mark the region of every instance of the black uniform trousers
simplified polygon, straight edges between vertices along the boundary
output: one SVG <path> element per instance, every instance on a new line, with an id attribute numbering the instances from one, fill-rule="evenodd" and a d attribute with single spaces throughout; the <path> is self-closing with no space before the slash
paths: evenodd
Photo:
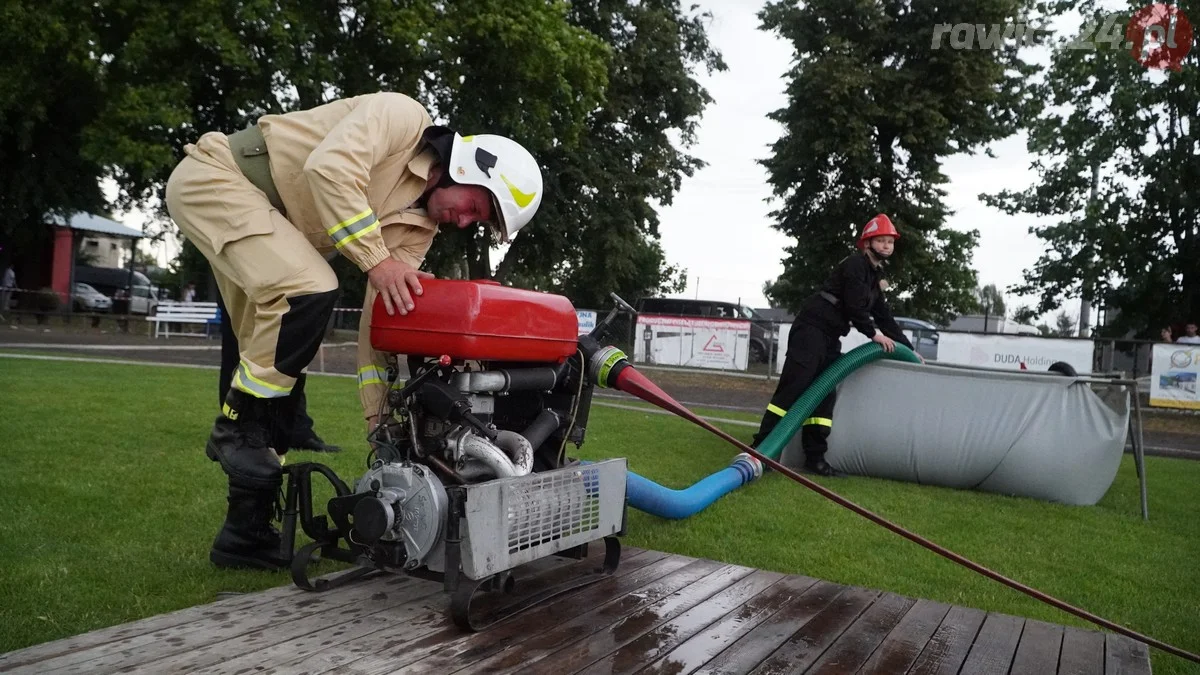
<path id="1" fill-rule="evenodd" d="M 841 356 L 840 336 L 831 334 L 817 326 L 797 320 L 791 327 L 784 367 L 775 391 L 752 442 L 752 447 L 756 448 L 771 432 L 782 418 L 824 370 Z M 836 400 L 836 391 L 831 391 L 818 405 L 802 427 L 801 439 L 806 457 L 814 461 L 823 457 L 827 449 L 827 440 L 832 428 L 832 415 Z"/>
<path id="2" fill-rule="evenodd" d="M 280 424 L 279 419 L 275 423 L 275 428 L 285 430 L 288 439 L 287 447 L 277 447 L 276 451 L 280 454 L 286 453 L 289 447 L 297 447 L 314 435 L 314 423 L 306 410 L 306 397 L 304 391 L 306 376 L 301 373 L 288 399 L 289 405 L 281 407 L 280 411 L 295 412 L 290 425 Z M 234 373 L 238 367 L 241 358 L 239 344 L 223 300 L 218 293 L 218 307 L 220 312 L 221 346 L 221 359 L 219 375 L 219 395 L 218 406 L 222 405 L 231 386 Z"/>

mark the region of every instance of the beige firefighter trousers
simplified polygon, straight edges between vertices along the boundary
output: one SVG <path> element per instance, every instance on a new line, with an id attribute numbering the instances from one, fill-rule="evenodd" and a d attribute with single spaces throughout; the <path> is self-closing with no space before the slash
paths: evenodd
<path id="1" fill-rule="evenodd" d="M 234 160 L 225 134 L 209 133 L 201 137 L 170 176 L 166 190 L 167 211 L 184 234 L 209 261 L 240 346 L 240 362 L 231 386 L 259 398 L 278 398 L 287 396 L 319 347 L 339 283 L 331 267 L 303 233 L 296 229 L 241 172 Z"/>

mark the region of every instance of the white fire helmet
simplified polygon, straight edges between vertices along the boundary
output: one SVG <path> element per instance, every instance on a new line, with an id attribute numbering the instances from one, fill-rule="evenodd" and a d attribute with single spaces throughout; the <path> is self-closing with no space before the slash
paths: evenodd
<path id="1" fill-rule="evenodd" d="M 508 242 L 532 219 L 539 207 L 543 196 L 543 180 L 540 168 L 532 154 L 521 145 L 506 137 L 487 134 L 463 136 L 455 133 L 452 144 L 449 172 L 451 181 L 461 184 L 485 186 L 494 196 L 493 206 L 497 219 L 498 232 L 503 242 Z"/>

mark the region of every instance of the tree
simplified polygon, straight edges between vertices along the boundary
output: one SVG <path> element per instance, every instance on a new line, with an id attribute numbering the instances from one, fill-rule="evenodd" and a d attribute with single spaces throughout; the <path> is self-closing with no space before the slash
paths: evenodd
<path id="1" fill-rule="evenodd" d="M 89 56 L 89 44 L 96 36 L 90 23 L 89 4 L 62 0 L 39 2 L 6 2 L 0 10 L 0 41 L 7 56 L 0 61 L 0 176 L 0 248 L 14 256 L 33 259 L 50 242 L 51 230 L 46 226 L 48 214 L 67 215 L 76 211 L 104 212 L 104 201 L 97 178 L 102 168 L 82 151 L 82 134 L 105 103 L 99 77 L 101 65 Z"/>
<path id="2" fill-rule="evenodd" d="M 895 311 L 943 320 L 974 307 L 975 272 L 969 267 L 978 232 L 960 232 L 944 226 L 949 212 L 942 201 L 946 179 L 939 169 L 942 157 L 972 151 L 1013 133 L 1025 102 L 1022 83 L 1036 69 L 1022 61 L 1014 43 L 999 49 L 931 49 L 935 23 L 984 23 L 1013 21 L 1027 9 L 1027 0 L 867 0 L 855 3 L 827 0 L 797 3 L 780 0 L 768 3 L 760 15 L 764 29 L 777 32 L 794 44 L 795 64 L 788 74 L 788 106 L 770 115 L 784 126 L 784 135 L 772 145 L 773 156 L 764 160 L 779 208 L 772 213 L 776 228 L 797 240 L 784 259 L 784 274 L 771 285 L 769 297 L 793 309 L 822 282 L 831 267 L 851 251 L 858 229 L 878 212 L 888 213 L 901 231 L 892 277 L 898 292 Z"/>
<path id="3" fill-rule="evenodd" d="M 660 250 L 653 202 L 669 203 L 682 178 L 702 164 L 685 153 L 707 97 L 690 73 L 696 67 L 723 68 L 707 40 L 700 15 L 682 12 L 677 1 L 596 0 L 570 3 L 535 0 L 459 0 L 455 2 L 348 0 L 334 3 L 293 0 L 207 0 L 180 9 L 147 0 L 99 0 L 94 11 L 109 102 L 87 135 L 89 152 L 121 186 L 121 205 L 153 206 L 184 145 L 206 130 L 233 131 L 266 113 L 312 106 L 333 98 L 383 89 L 407 92 L 426 104 L 435 120 L 465 132 L 498 133 L 519 139 L 542 161 L 547 185 L 541 213 L 495 264 L 490 240 L 480 231 L 444 231 L 435 242 L 426 266 L 442 276 L 496 277 L 504 282 L 569 293 L 578 302 L 597 302 L 613 289 L 632 296 L 681 287 L 683 278 Z M 362 286 L 361 272 L 342 264 L 345 288 Z"/>
<path id="4" fill-rule="evenodd" d="M 1040 315 L 1030 305 L 1022 305 L 1013 310 L 1011 317 L 1014 323 L 1025 325 L 1033 325 Z"/>
<path id="5" fill-rule="evenodd" d="M 1200 311 L 1200 199 L 1195 189 L 1200 171 L 1200 54 L 1193 48 L 1178 70 L 1147 69 L 1124 48 L 1122 28 L 1133 12 L 1146 3 L 1128 2 L 1124 15 L 1105 12 L 1095 3 L 1058 1 L 1051 6 L 1056 13 L 1076 7 L 1100 37 L 1096 49 L 1064 49 L 1055 52 L 1045 82 L 1038 85 L 1036 99 L 1046 103 L 1030 109 L 1028 148 L 1037 155 L 1038 183 L 1024 191 L 980 196 L 1006 212 L 1035 214 L 1058 219 L 1054 224 L 1029 228 L 1046 243 L 1046 250 L 1014 292 L 1039 295 L 1038 312 L 1056 310 L 1067 297 L 1081 297 L 1118 312 L 1118 318 L 1103 329 L 1110 334 L 1122 334 L 1131 329 L 1151 338 L 1161 322 Z"/>
<path id="6" fill-rule="evenodd" d="M 975 289 L 975 298 L 978 311 L 986 313 L 991 316 L 1004 317 L 1006 313 L 1006 307 L 1003 294 L 999 290 L 995 284 L 989 284 Z"/>
<path id="7" fill-rule="evenodd" d="M 1056 325 L 1055 334 L 1061 337 L 1070 337 L 1075 335 L 1076 321 L 1068 315 L 1064 309 L 1056 315 Z"/>
<path id="8" fill-rule="evenodd" d="M 614 291 L 631 300 L 643 294 L 679 292 L 686 286 L 686 272 L 669 264 L 658 240 L 658 218 L 652 203 L 670 204 L 683 176 L 691 176 L 703 163 L 683 151 L 692 144 L 699 116 L 710 98 L 690 73 L 694 68 L 725 69 L 724 64 L 710 46 L 702 22 L 706 15 L 682 12 L 675 0 L 595 0 L 571 3 L 568 15 L 570 24 L 596 37 L 608 48 L 604 104 L 590 111 L 575 138 L 534 150 L 545 166 L 546 195 L 537 217 L 515 241 L 495 270 L 497 281 L 564 293 L 582 307 L 608 306 L 608 293 Z M 452 246 L 439 248 L 435 268 L 451 274 L 464 252 L 471 264 L 470 276 L 490 276 L 490 268 L 480 263 L 485 250 L 465 233 L 455 233 Z M 459 96 L 460 111 L 476 101 L 469 96 Z"/>

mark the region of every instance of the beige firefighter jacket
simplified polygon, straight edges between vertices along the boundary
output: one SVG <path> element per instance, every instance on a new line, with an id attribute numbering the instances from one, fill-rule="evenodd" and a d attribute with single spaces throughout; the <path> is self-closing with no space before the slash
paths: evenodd
<path id="1" fill-rule="evenodd" d="M 375 93 L 336 101 L 307 110 L 261 117 L 257 122 L 267 146 L 271 174 L 288 219 L 323 256 L 337 251 L 366 272 L 390 255 L 419 269 L 437 231 L 437 222 L 413 206 L 424 190 L 436 155 L 431 148 L 423 148 L 422 133 L 433 123 L 425 109 L 410 97 L 396 93 Z M 386 355 L 371 348 L 369 330 L 376 290 L 368 282 L 359 329 L 357 367 L 359 392 L 365 418 L 376 414 L 385 391 Z"/>

